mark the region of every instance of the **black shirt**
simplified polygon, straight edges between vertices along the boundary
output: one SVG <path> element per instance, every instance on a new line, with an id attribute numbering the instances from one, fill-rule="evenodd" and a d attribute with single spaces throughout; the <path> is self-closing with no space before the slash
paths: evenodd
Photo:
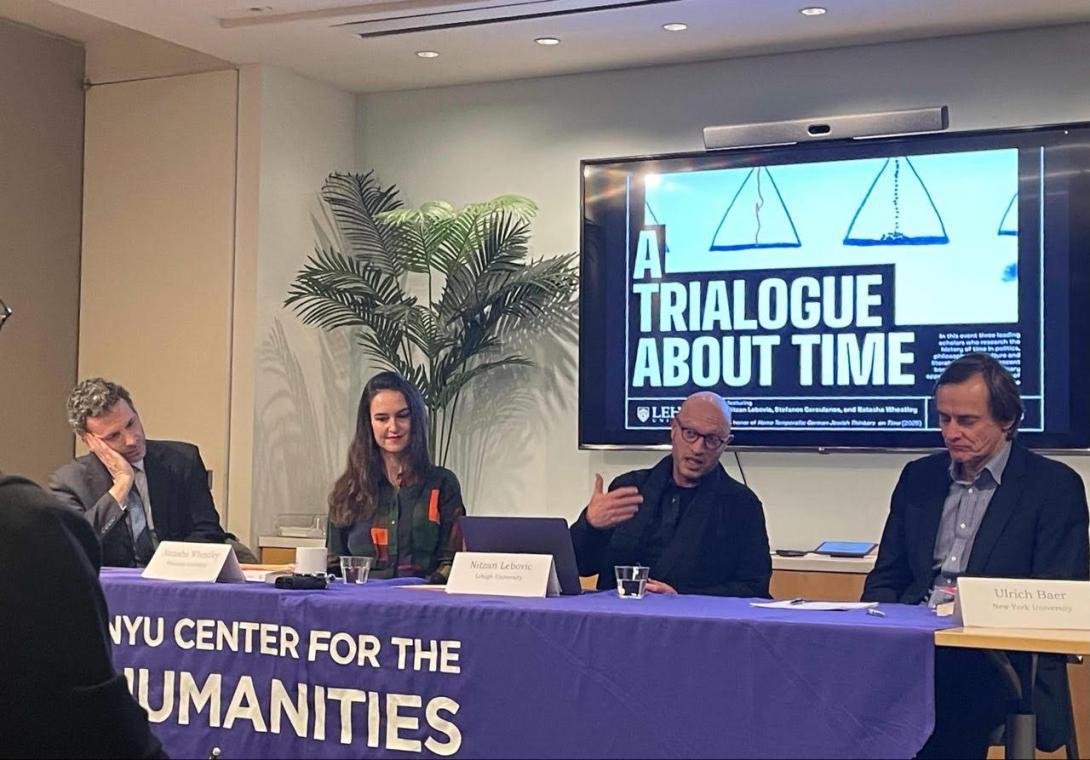
<path id="1" fill-rule="evenodd" d="M 664 489 L 661 498 L 655 507 L 656 511 L 647 529 L 649 535 L 644 543 L 644 557 L 641 561 L 649 567 L 655 567 L 666 548 L 674 538 L 679 520 L 688 507 L 696 493 L 696 485 L 689 487 L 681 487 L 671 478 Z"/>

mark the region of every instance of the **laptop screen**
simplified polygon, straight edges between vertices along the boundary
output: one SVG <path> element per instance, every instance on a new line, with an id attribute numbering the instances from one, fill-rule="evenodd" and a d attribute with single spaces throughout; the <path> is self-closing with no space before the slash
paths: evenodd
<path id="1" fill-rule="evenodd" d="M 467 551 L 484 552 L 539 554 L 549 554 L 553 556 L 558 581 L 563 594 L 573 595 L 582 593 L 575 557 L 568 526 L 565 519 L 558 517 L 464 516 L 460 521 Z"/>

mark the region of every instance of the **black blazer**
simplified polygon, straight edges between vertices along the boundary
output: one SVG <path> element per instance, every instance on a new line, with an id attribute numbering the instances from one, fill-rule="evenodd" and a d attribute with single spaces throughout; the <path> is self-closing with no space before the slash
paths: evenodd
<path id="1" fill-rule="evenodd" d="M 78 514 L 58 504 L 47 493 L 27 480 L 0 475 L 0 642 L 0 757 L 166 757 L 149 727 L 146 713 L 130 695 L 125 678 L 114 671 L 107 625 L 107 607 L 97 576 L 101 549 L 90 526 Z"/>
<path id="2" fill-rule="evenodd" d="M 762 504 L 749 488 L 731 478 L 720 464 L 696 485 L 697 492 L 679 520 L 674 538 L 666 548 L 656 566 L 650 568 L 650 577 L 668 583 L 680 593 L 743 597 L 768 597 L 771 572 L 771 559 Z M 615 588 L 614 566 L 639 564 L 648 534 L 649 523 L 672 476 L 672 456 L 667 456 L 653 468 L 625 473 L 610 483 L 609 490 L 636 485 L 644 500 L 634 517 L 612 529 L 598 530 L 587 522 L 585 509 L 570 529 L 581 576 L 598 574 L 598 589 Z"/>
<path id="3" fill-rule="evenodd" d="M 148 440 L 144 459 L 155 532 L 159 540 L 222 542 L 226 540 L 208 486 L 207 473 L 197 446 L 181 442 Z M 109 472 L 94 454 L 87 454 L 65 465 L 52 474 L 48 485 L 61 502 L 82 512 L 101 540 L 103 566 L 135 566 L 135 553 L 127 515 L 109 492 L 113 482 Z"/>
<path id="4" fill-rule="evenodd" d="M 1080 476 L 1067 465 L 1038 455 L 1015 442 L 1000 484 L 990 502 L 973 544 L 965 576 L 1090 580 L 1088 510 L 1085 490 Z M 891 506 L 874 569 L 867 577 L 862 598 L 867 601 L 916 604 L 927 598 L 933 578 L 933 555 L 945 498 L 949 491 L 949 454 L 942 452 L 909 463 L 902 472 L 891 500 Z"/>
<path id="5" fill-rule="evenodd" d="M 1090 545 L 1087 498 L 1082 480 L 1069 466 L 1028 451 L 1015 441 L 1000 484 L 992 498 L 974 540 L 966 570 L 966 576 L 1090 580 Z M 862 599 L 866 601 L 918 604 L 927 597 L 933 578 L 933 555 L 945 498 L 949 490 L 949 455 L 942 452 L 907 464 L 894 491 L 874 570 L 867 576 Z M 1057 748 L 1066 739 L 1066 672 L 1063 658 L 1040 656 L 1034 699 L 1038 717 L 1038 745 L 1044 748 Z"/>

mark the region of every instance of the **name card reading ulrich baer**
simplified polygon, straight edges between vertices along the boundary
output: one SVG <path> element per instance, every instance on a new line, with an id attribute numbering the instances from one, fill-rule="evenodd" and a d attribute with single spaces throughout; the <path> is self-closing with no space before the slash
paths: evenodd
<path id="1" fill-rule="evenodd" d="M 455 556 L 446 588 L 447 593 L 467 593 L 533 597 L 555 596 L 560 593 L 552 556 L 537 554 L 509 554 L 474 552 L 459 552 Z"/>
<path id="2" fill-rule="evenodd" d="M 230 545 L 208 543 L 163 541 L 159 545 L 150 561 L 141 575 L 145 578 L 176 581 L 219 582 L 244 582 L 245 578 Z"/>
<path id="3" fill-rule="evenodd" d="M 957 602 L 963 626 L 1029 628 L 1063 630 L 1090 629 L 1090 582 L 1053 580 L 981 578 L 962 577 L 958 581 L 958 593 Z"/>

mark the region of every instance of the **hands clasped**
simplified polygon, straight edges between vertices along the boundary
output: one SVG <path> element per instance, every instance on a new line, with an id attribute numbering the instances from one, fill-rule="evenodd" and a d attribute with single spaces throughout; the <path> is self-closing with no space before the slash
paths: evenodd
<path id="1" fill-rule="evenodd" d="M 599 529 L 610 529 L 630 519 L 636 514 L 643 499 L 636 487 L 632 486 L 622 487 L 606 492 L 603 488 L 603 479 L 600 474 L 596 474 L 594 491 L 587 507 L 587 521 L 593 527 Z"/>

